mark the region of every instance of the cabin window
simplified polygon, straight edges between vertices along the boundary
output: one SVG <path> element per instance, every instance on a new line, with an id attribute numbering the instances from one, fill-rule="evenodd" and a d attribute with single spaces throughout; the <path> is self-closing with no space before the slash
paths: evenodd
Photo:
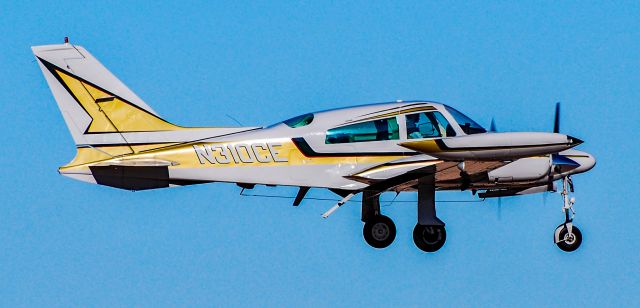
<path id="1" fill-rule="evenodd" d="M 392 118 L 388 118 L 354 124 L 344 126 L 331 129 L 326 133 L 325 143 L 328 144 L 350 143 L 357 142 L 379 141 L 390 140 L 399 140 L 399 129 L 397 121 L 395 117 Z"/>
<path id="2" fill-rule="evenodd" d="M 300 115 L 290 119 L 283 121 L 283 123 L 292 128 L 302 127 L 308 125 L 313 121 L 314 117 L 313 113 L 309 113 L 309 114 Z"/>
<path id="3" fill-rule="evenodd" d="M 424 112 L 405 115 L 406 119 L 407 135 L 408 139 L 430 138 L 451 137 L 456 135 L 452 127 L 443 115 L 439 112 Z"/>

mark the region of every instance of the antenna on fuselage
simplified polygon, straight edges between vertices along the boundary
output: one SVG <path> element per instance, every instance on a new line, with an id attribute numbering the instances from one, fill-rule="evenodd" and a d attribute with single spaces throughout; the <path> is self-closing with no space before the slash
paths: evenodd
<path id="1" fill-rule="evenodd" d="M 245 126 L 242 123 L 235 118 L 228 114 L 225 114 L 225 116 L 226 116 L 241 126 Z"/>

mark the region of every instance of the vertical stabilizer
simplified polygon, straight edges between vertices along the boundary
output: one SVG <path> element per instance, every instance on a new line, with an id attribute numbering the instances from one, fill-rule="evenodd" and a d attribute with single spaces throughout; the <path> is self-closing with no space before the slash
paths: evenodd
<path id="1" fill-rule="evenodd" d="M 128 143 L 123 133 L 142 132 L 154 132 L 180 130 L 184 128 L 172 124 L 159 117 L 156 112 L 152 109 L 107 69 L 83 47 L 69 44 L 49 45 L 31 47 L 34 53 L 74 140 L 76 144 L 92 144 L 87 135 L 104 134 L 114 143 Z"/>

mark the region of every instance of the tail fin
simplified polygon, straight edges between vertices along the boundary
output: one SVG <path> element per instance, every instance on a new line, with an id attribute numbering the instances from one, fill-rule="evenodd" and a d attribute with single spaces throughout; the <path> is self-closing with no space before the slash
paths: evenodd
<path id="1" fill-rule="evenodd" d="M 123 157 L 152 151 L 180 144 L 220 137 L 260 129 L 260 127 L 206 127 L 188 128 L 177 126 L 163 119 L 106 68 L 83 47 L 66 43 L 61 45 L 33 46 L 32 50 L 51 90 L 76 145 L 77 150 L 75 158 L 66 165 L 59 168 L 61 174 L 78 180 L 133 190 L 165 187 L 169 186 L 168 161 L 149 159 L 150 158 L 119 160 Z"/>
<path id="2" fill-rule="evenodd" d="M 101 140 L 110 143 L 127 143 L 124 133 L 173 131 L 186 129 L 164 120 L 85 49 L 80 46 L 75 46 L 67 43 L 60 45 L 48 45 L 31 47 L 33 52 L 45 77 L 74 140 L 77 145 L 87 145 L 95 144 L 95 140 Z M 104 134 L 97 138 L 96 134 Z"/>

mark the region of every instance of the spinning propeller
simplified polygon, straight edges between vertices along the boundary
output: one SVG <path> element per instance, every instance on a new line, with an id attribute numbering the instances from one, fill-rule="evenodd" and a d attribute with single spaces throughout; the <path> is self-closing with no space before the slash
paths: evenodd
<path id="1" fill-rule="evenodd" d="M 500 222 L 502 218 L 502 197 L 498 197 L 497 203 L 497 218 Z M 495 121 L 495 117 L 492 117 L 490 124 L 489 132 L 493 133 L 497 132 L 496 122 Z"/>
<path id="2" fill-rule="evenodd" d="M 580 166 L 580 164 L 573 160 L 563 155 L 557 154 L 551 154 L 550 164 L 550 168 L 548 174 L 548 178 L 547 191 L 555 191 L 553 182 L 555 182 L 553 178 L 554 172 L 561 172 L 567 169 L 571 170 Z M 557 102 L 556 104 L 554 120 L 554 126 L 553 133 L 559 133 L 560 127 L 560 102 Z"/>

